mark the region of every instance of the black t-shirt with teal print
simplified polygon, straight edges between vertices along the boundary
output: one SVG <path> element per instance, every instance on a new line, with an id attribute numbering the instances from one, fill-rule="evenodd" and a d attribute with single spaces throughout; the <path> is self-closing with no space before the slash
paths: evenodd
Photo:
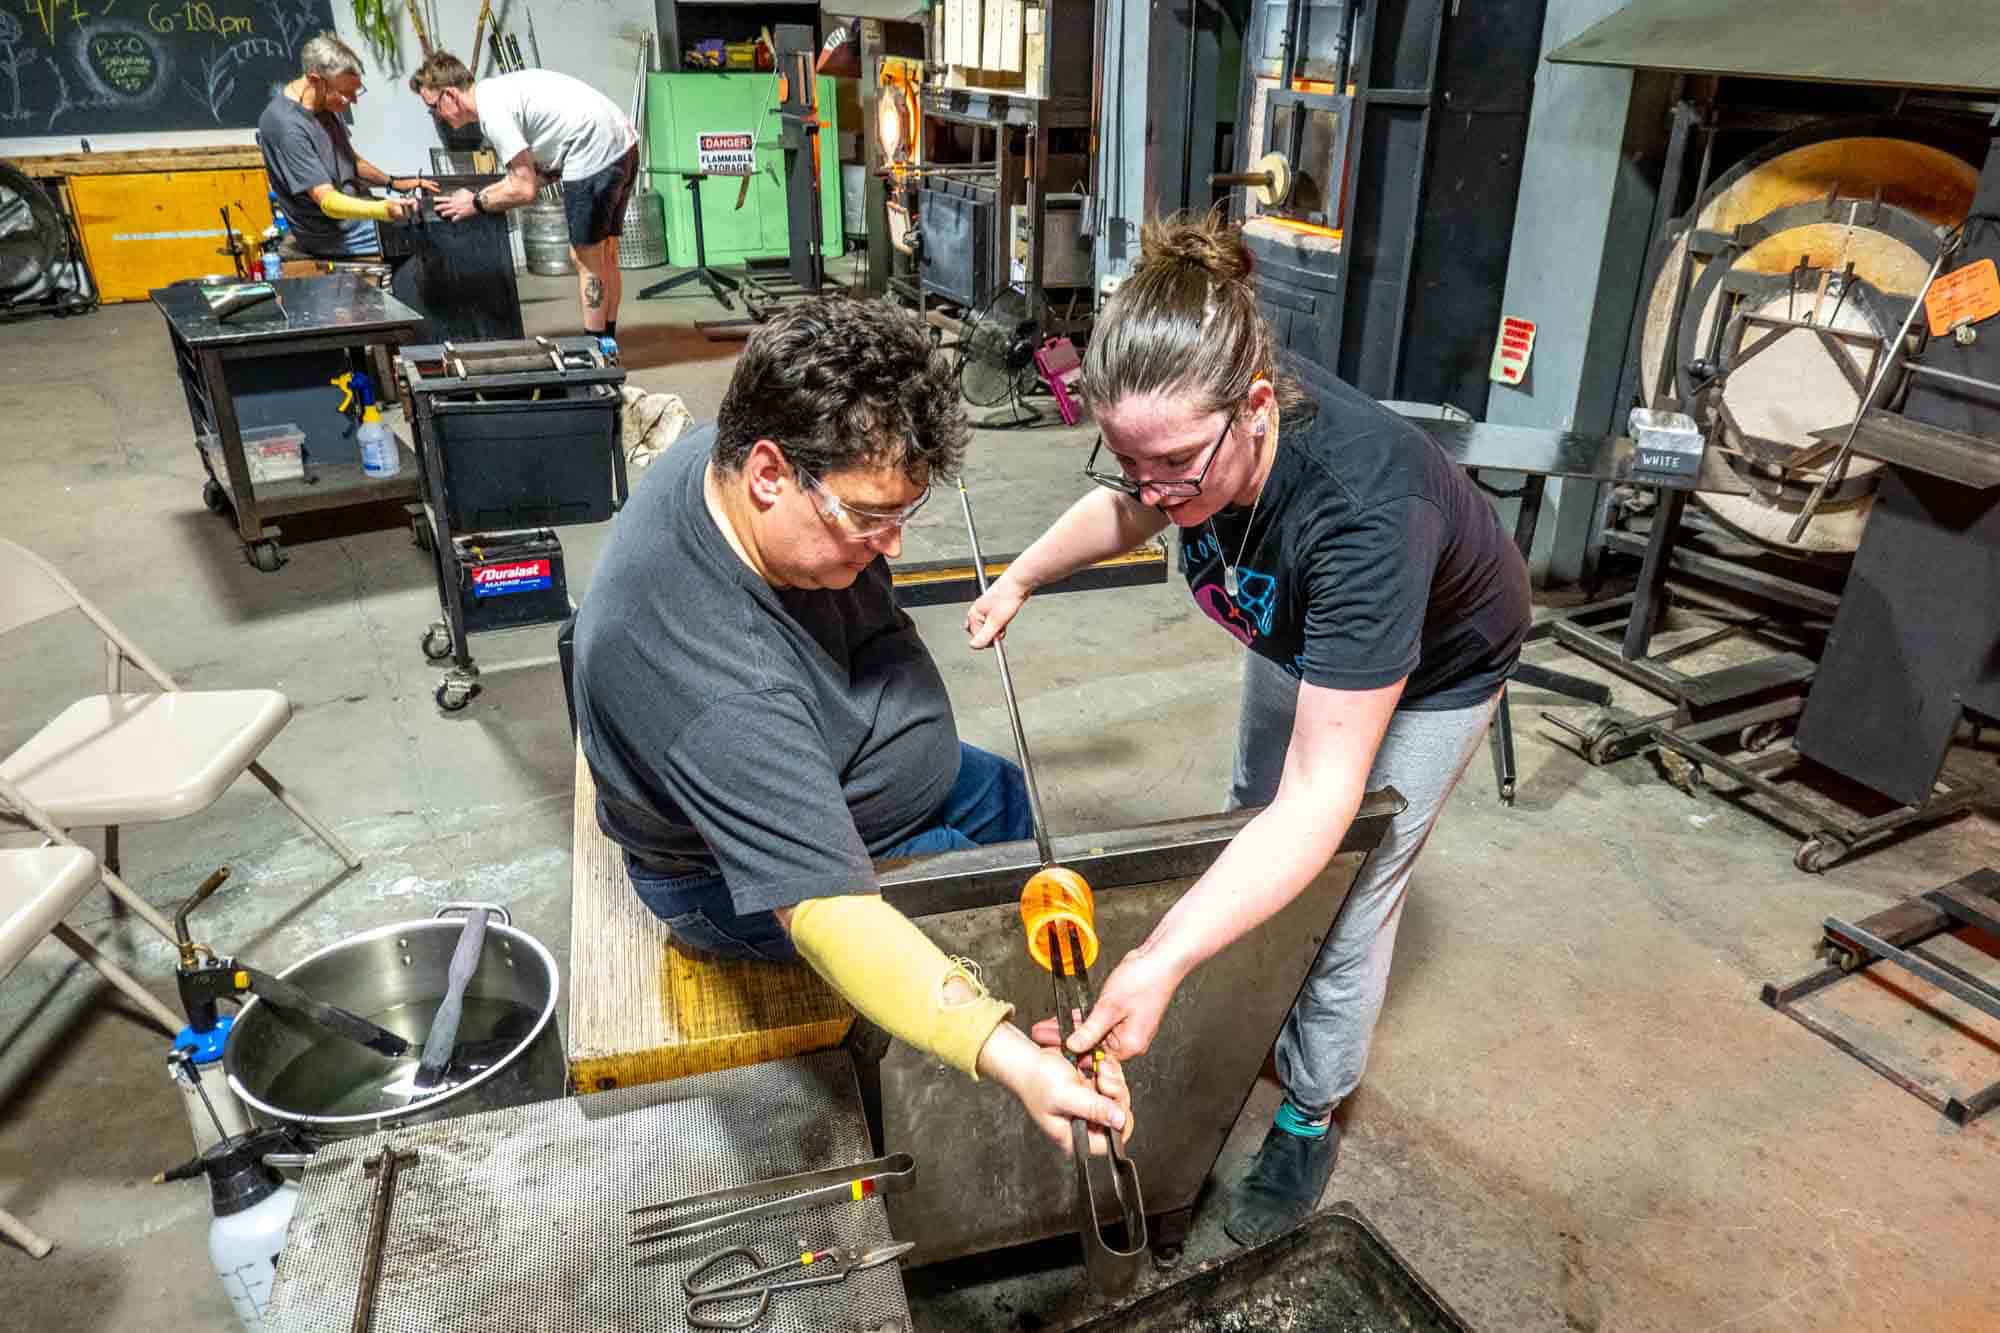
<path id="1" fill-rule="evenodd" d="M 1283 412 L 1280 445 L 1259 504 L 1226 508 L 1207 523 L 1181 531 L 1182 568 L 1197 606 L 1241 642 L 1304 682 L 1345 691 L 1380 688 L 1408 676 L 1399 707 L 1429 711 L 1471 706 L 1489 698 L 1512 671 L 1532 617 L 1526 565 L 1484 495 L 1425 432 L 1319 368 L 1287 358 L 1286 367 L 1301 380 L 1312 402 Z M 1237 570 L 1237 595 L 1232 600 L 1225 584 L 1225 562 Z"/>

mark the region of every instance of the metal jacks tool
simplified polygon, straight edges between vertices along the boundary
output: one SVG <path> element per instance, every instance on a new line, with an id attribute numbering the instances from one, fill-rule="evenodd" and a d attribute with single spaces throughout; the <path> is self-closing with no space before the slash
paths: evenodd
<path id="1" fill-rule="evenodd" d="M 912 1183 L 916 1163 L 910 1154 L 899 1153 L 847 1166 L 819 1169 L 688 1196 L 662 1203 L 631 1209 L 627 1215 L 635 1219 L 665 1213 L 680 1214 L 738 1200 L 783 1195 L 751 1206 L 691 1218 L 667 1217 L 636 1224 L 630 1244 L 635 1247 L 697 1234 L 753 1219 L 800 1212 L 824 1204 L 900 1192 Z"/>
<path id="2" fill-rule="evenodd" d="M 375 1178 L 370 1197 L 369 1214 L 361 1274 L 350 1333 L 367 1333 L 371 1323 L 375 1297 L 380 1277 L 383 1253 L 396 1178 L 400 1170 L 417 1162 L 418 1154 L 414 1151 L 399 1151 L 386 1144 L 380 1153 L 363 1161 L 364 1172 Z"/>
<path id="3" fill-rule="evenodd" d="M 1149 1243 L 1143 1196 L 1136 1170 L 1117 1131 L 1107 1131 L 1112 1188 L 1121 1213 L 1116 1234 L 1107 1230 L 1098 1210 L 1097 1192 L 1092 1177 L 1088 1122 L 1078 1117 L 1071 1121 L 1076 1196 L 1074 1206 L 1091 1284 L 1104 1296 L 1116 1296 L 1130 1289 L 1140 1271 Z M 1065 1049 L 1076 1028 L 1074 1015 L 1088 1013 L 1094 1001 L 1087 970 L 1083 939 L 1073 924 L 1053 923 L 1047 926 L 1048 961 L 1053 981 L 1055 1004 Z M 1044 867 L 1053 866 L 1054 860 L 1019 708 L 1002 641 L 996 638 L 991 646 L 996 654 L 1008 713 L 1029 797 L 1035 839 Z M 961 478 L 958 488 L 981 593 L 988 589 L 988 579 L 968 493 Z M 1102 1053 L 1093 1051 L 1087 1058 L 1093 1070 Z"/>
<path id="4" fill-rule="evenodd" d="M 703 1261 L 684 1279 L 683 1287 L 690 1299 L 685 1316 L 690 1327 L 706 1329 L 743 1329 L 753 1326 L 768 1313 L 774 1292 L 842 1282 L 852 1273 L 890 1263 L 914 1247 L 913 1241 L 865 1249 L 847 1247 L 805 1252 L 798 1257 L 767 1268 L 755 1250 L 744 1247 L 727 1248 Z M 754 1271 L 712 1283 L 701 1283 L 699 1279 L 732 1258 L 746 1258 Z M 734 1317 L 715 1313 L 718 1307 L 755 1298 L 756 1306 Z"/>
<path id="5" fill-rule="evenodd" d="M 1106 1131 L 1112 1191 L 1120 1211 L 1115 1233 L 1101 1215 L 1091 1164 L 1088 1124 L 1080 1118 L 1072 1118 L 1072 1158 L 1076 1187 L 1075 1209 L 1084 1250 L 1086 1270 L 1095 1289 L 1109 1297 L 1129 1291 L 1141 1269 L 1149 1243 L 1144 1201 L 1137 1172 L 1117 1131 Z M 1074 926 L 1053 923 L 1046 928 L 1056 1011 L 1065 1049 L 1076 1028 L 1075 1015 L 1088 1013 L 1094 1000 L 1081 939 Z M 1093 1069 L 1102 1054 L 1094 1051 L 1086 1059 Z"/>

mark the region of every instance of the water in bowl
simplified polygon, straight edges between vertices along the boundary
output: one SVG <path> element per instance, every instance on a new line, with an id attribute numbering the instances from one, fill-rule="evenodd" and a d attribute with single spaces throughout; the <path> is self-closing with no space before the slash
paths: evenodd
<path id="1" fill-rule="evenodd" d="M 294 1058 L 277 1074 L 262 1099 L 286 1113 L 313 1116 L 359 1115 L 398 1109 L 450 1090 L 503 1060 L 526 1040 L 539 1016 L 539 1009 L 512 1000 L 466 996 L 455 1051 L 444 1077 L 436 1087 L 414 1094 L 411 1087 L 437 1000 L 403 1005 L 368 1015 L 373 1021 L 411 1041 L 410 1054 L 392 1059 L 351 1041 L 329 1035 Z"/>

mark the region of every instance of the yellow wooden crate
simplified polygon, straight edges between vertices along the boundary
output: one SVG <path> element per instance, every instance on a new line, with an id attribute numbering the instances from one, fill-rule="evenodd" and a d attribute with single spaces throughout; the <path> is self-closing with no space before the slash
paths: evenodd
<path id="1" fill-rule="evenodd" d="M 151 290 L 185 278 L 233 271 L 230 259 L 220 251 L 226 246 L 220 209 L 228 205 L 230 225 L 246 236 L 253 247 L 272 220 L 265 172 L 254 170 L 207 170 L 69 177 L 68 188 L 91 269 L 105 302 L 144 300 Z"/>

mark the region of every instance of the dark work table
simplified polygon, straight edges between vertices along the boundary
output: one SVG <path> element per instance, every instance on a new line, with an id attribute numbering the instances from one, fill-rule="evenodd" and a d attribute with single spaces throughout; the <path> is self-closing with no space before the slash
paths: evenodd
<path id="1" fill-rule="evenodd" d="M 167 321 L 172 353 L 185 393 L 198 451 L 208 477 L 202 497 L 210 510 L 233 517 L 246 554 L 257 569 L 272 573 L 284 563 L 279 528 L 271 521 L 287 515 L 417 498 L 420 489 L 417 460 L 404 444 L 401 471 L 394 477 L 369 477 L 363 472 L 352 420 L 338 409 L 341 394 L 329 381 L 346 372 L 368 370 L 384 399 L 394 394 L 378 350 L 413 340 L 425 317 L 361 274 L 341 272 L 275 281 L 278 297 L 219 321 L 210 310 L 197 283 L 175 284 L 149 293 Z M 306 441 L 304 477 L 256 480 L 246 457 L 243 434 L 261 427 L 295 427 Z M 213 437 L 214 450 L 200 448 L 202 436 Z"/>
<path id="2" fill-rule="evenodd" d="M 367 342 L 369 334 L 414 329 L 424 317 L 359 274 L 338 273 L 308 278 L 278 279 L 278 300 L 249 308 L 223 321 L 210 312 L 199 284 L 185 283 L 154 290 L 150 295 L 178 339 L 194 349 L 219 348 L 332 333 L 355 342 Z"/>

